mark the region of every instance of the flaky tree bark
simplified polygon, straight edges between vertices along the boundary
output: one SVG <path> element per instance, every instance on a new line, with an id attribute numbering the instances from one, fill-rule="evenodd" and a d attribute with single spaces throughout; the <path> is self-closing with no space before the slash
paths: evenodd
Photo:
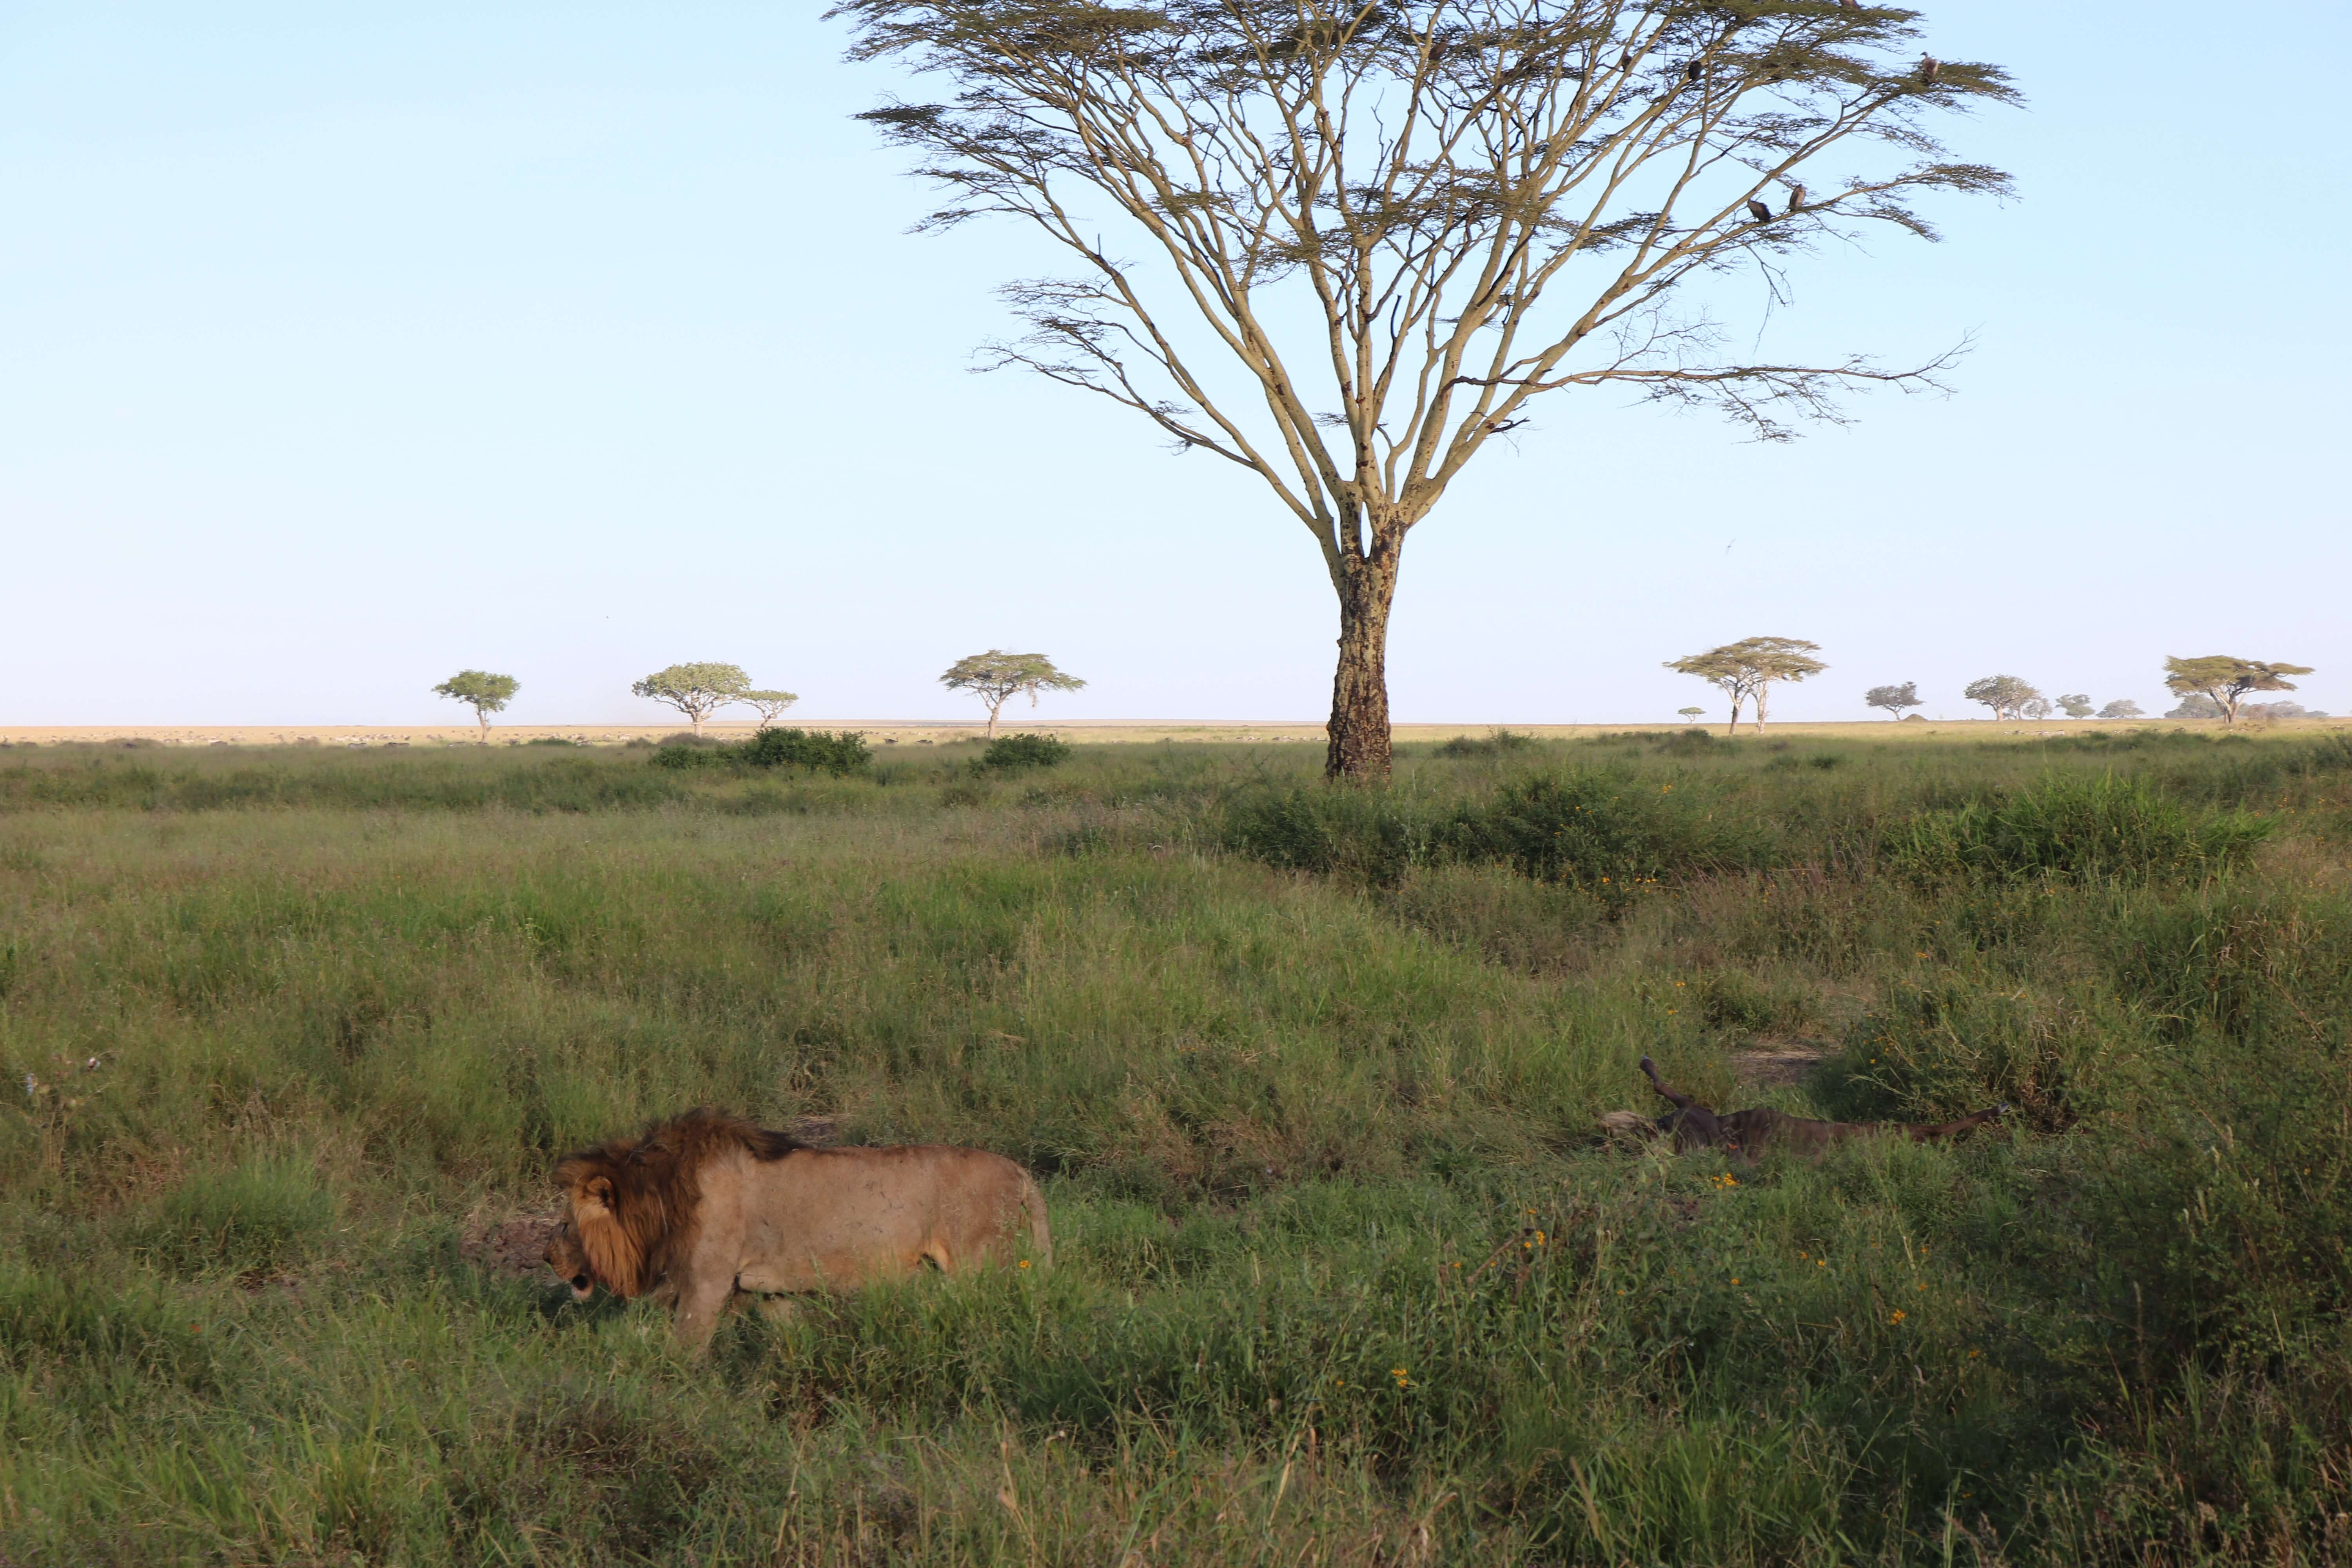
<path id="1" fill-rule="evenodd" d="M 1342 553 L 1333 571 L 1339 612 L 1338 655 L 1328 736 L 1327 773 L 1329 776 L 1360 779 L 1385 776 L 1391 764 L 1391 734 L 1385 668 L 1385 651 L 1404 530 L 1401 524 L 1373 528 L 1368 552 Z"/>

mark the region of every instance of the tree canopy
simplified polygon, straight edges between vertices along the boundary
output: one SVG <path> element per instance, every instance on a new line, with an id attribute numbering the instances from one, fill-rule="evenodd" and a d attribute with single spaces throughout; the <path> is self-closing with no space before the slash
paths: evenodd
<path id="1" fill-rule="evenodd" d="M 2099 710 L 2096 717 L 2103 720 L 2125 720 L 2141 718 L 2144 711 L 2135 700 L 2120 699 L 2109 702 Z"/>
<path id="2" fill-rule="evenodd" d="M 1931 386 L 1950 353 L 1896 368 L 1852 353 L 1811 363 L 1746 355 L 1687 285 L 1735 271 L 1761 279 L 1774 297 L 1795 259 L 1885 228 L 1933 238 L 1920 197 L 2005 190 L 2000 172 L 1948 157 L 1927 129 L 1935 114 L 2016 99 L 1999 68 L 1920 57 L 1919 12 L 1843 0 L 1179 0 L 1109 8 L 1088 0 L 840 0 L 856 59 L 889 59 L 940 86 L 939 100 L 893 102 L 864 115 L 946 193 L 927 228 L 1003 216 L 1044 237 L 1066 271 L 1011 281 L 1002 291 L 1026 333 L 990 348 L 987 364 L 1022 368 L 1111 400 L 1158 428 L 1179 451 L 1207 453 L 1251 472 L 1315 542 L 1338 603 L 1339 631 L 1327 769 L 1360 777 L 1387 772 L 1391 751 L 1384 649 L 1403 540 L 1486 446 L 1524 429 L 1549 393 L 1615 388 L 1668 404 L 1717 406 L 1762 438 L 1786 437 L 1798 417 L 1838 417 L 1839 393 L 1861 385 Z"/>
<path id="3" fill-rule="evenodd" d="M 2070 719 L 2079 720 L 2092 718 L 2095 707 L 2086 693 L 2061 694 L 2053 701 Z"/>
<path id="4" fill-rule="evenodd" d="M 992 649 L 960 659 L 940 677 L 940 683 L 951 690 L 967 690 L 981 698 L 988 710 L 987 735 L 993 740 L 1001 707 L 1013 697 L 1026 692 L 1034 707 L 1042 691 L 1075 691 L 1087 685 L 1084 679 L 1061 672 L 1045 655 Z"/>
<path id="5" fill-rule="evenodd" d="M 656 672 L 633 684 L 632 694 L 669 705 L 688 718 L 698 736 L 707 717 L 719 707 L 748 699 L 751 689 L 749 677 L 740 667 L 730 663 L 696 662 L 677 664 Z"/>
<path id="6" fill-rule="evenodd" d="M 1736 732 L 1741 707 L 1751 700 L 1755 706 L 1755 725 L 1759 731 L 1765 721 L 1769 685 L 1780 681 L 1799 682 L 1829 668 L 1811 656 L 1820 646 L 1806 640 L 1774 637 L 1756 637 L 1666 663 L 1665 668 L 1706 679 L 1720 688 L 1732 699 L 1728 733 Z"/>
<path id="7" fill-rule="evenodd" d="M 1991 708 L 1996 721 L 2021 717 L 2026 704 L 2042 700 L 2039 689 L 2022 679 L 2010 675 L 1998 675 L 1979 679 L 1964 688 L 1963 696 L 1969 700 L 1982 703 Z"/>
<path id="8" fill-rule="evenodd" d="M 1885 685 L 1870 688 L 1865 696 L 1865 705 L 1888 711 L 1891 718 L 1900 719 L 1904 709 L 1923 706 L 1916 692 L 1916 682 L 1907 681 L 1897 685 Z"/>
<path id="9" fill-rule="evenodd" d="M 2219 707 L 2224 722 L 2234 724 L 2244 698 L 2250 693 L 2297 689 L 2294 682 L 2284 678 L 2313 673 L 2312 668 L 2217 655 L 2194 658 L 2168 657 L 2165 661 L 2167 689 L 2180 696 L 2202 695 Z"/>
<path id="10" fill-rule="evenodd" d="M 758 713 L 761 729 L 771 726 L 783 712 L 799 700 L 797 694 L 779 690 L 756 689 L 745 691 L 734 700 L 751 707 Z"/>
<path id="11" fill-rule="evenodd" d="M 519 690 L 520 681 L 512 676 L 467 668 L 432 689 L 436 695 L 464 702 L 474 708 L 486 743 L 489 726 L 488 715 L 503 710 Z"/>

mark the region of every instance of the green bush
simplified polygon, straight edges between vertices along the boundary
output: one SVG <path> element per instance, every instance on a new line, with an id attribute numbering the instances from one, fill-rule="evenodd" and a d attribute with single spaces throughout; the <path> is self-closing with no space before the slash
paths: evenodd
<path id="1" fill-rule="evenodd" d="M 1754 829 L 1717 819 L 1687 793 L 1677 798 L 1670 783 L 1657 787 L 1613 772 L 1580 770 L 1505 785 L 1485 803 L 1460 809 L 1435 835 L 1446 853 L 1465 860 L 1500 860 L 1539 880 L 1567 882 L 1613 898 L 1674 877 L 1762 868 L 1774 858 L 1765 836 Z"/>
<path id="2" fill-rule="evenodd" d="M 990 742 L 979 761 L 980 766 L 1000 770 L 1013 770 L 1055 766 L 1067 759 L 1073 749 L 1068 743 L 1050 735 L 1024 732 L 1001 737 Z"/>
<path id="3" fill-rule="evenodd" d="M 1433 827 L 1424 813 L 1391 789 L 1322 784 L 1281 792 L 1263 791 L 1244 795 L 1227 805 L 1225 845 L 1256 860 L 1285 868 L 1349 875 L 1382 888 L 1397 885 L 1410 867 L 1429 858 Z"/>
<path id="4" fill-rule="evenodd" d="M 2109 879 L 2195 879 L 2239 862 L 2274 831 L 2272 818 L 2236 810 L 2194 811 L 2159 795 L 2143 781 L 2106 774 L 2089 777 L 2053 775 L 2021 792 L 1916 818 L 1886 837 L 1889 864 L 1916 879 L 1929 882 L 1964 878 L 2085 881 Z"/>
<path id="5" fill-rule="evenodd" d="M 848 774 L 866 769 L 873 759 L 862 732 L 804 731 L 795 728 L 764 728 L 743 744 L 729 749 L 731 758 L 751 767 L 767 768 L 784 766 Z"/>
<path id="6" fill-rule="evenodd" d="M 1450 758 L 1471 758 L 1492 757 L 1532 749 L 1537 743 L 1535 737 L 1499 727 L 1486 737 L 1456 736 L 1434 748 L 1434 755 Z"/>

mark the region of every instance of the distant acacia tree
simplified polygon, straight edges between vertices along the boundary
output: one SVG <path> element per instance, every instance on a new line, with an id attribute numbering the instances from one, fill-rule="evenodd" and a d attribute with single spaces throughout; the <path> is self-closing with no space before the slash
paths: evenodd
<path id="1" fill-rule="evenodd" d="M 1899 685 L 1884 685 L 1870 689 L 1865 695 L 1865 705 L 1889 711 L 1891 718 L 1900 719 L 1904 709 L 1923 706 L 1922 701 L 1916 695 L 1916 682 L 1907 681 Z"/>
<path id="2" fill-rule="evenodd" d="M 1742 705 L 1751 700 L 1755 707 L 1755 727 L 1760 731 L 1766 720 L 1769 687 L 1777 681 L 1798 682 L 1829 667 L 1810 656 L 1820 645 L 1800 639 L 1769 637 L 1757 637 L 1666 663 L 1665 668 L 1703 679 L 1723 689 L 1732 699 L 1728 733 L 1735 733 Z"/>
<path id="3" fill-rule="evenodd" d="M 503 710 L 519 690 L 519 680 L 512 676 L 469 669 L 460 672 L 432 689 L 436 695 L 467 703 L 476 712 L 483 743 L 487 743 L 490 714 Z"/>
<path id="4" fill-rule="evenodd" d="M 1771 279 L 1796 257 L 1879 226 L 1931 236 L 1913 202 L 1926 193 L 2001 191 L 2004 175 L 1946 158 L 1927 128 L 1931 114 L 2016 98 L 1997 67 L 1920 58 L 1918 11 L 1852 0 L 1188 0 L 1187 5 L 1102 5 L 1094 0 L 836 0 L 855 37 L 853 55 L 940 82 L 940 101 L 892 103 L 864 115 L 947 193 L 929 228 L 1007 216 L 1044 239 L 1075 276 L 1024 278 L 1002 291 L 1029 331 L 990 358 L 1108 398 L 1157 426 L 1179 450 L 1208 452 L 1257 476 L 1282 516 L 1310 532 L 1338 604 L 1339 640 L 1326 765 L 1330 775 L 1383 776 L 1392 752 L 1384 656 L 1403 542 L 1486 444 L 1524 426 L 1545 395 L 1567 388 L 1630 388 L 1662 403 L 1716 405 L 1770 438 L 1858 384 L 1926 386 L 1948 356 L 1903 370 L 1853 357 L 1795 364 L 1748 361 L 1678 286 L 1747 267 Z"/>
<path id="5" fill-rule="evenodd" d="M 988 710 L 987 735 L 993 740 L 1001 707 L 1013 696 L 1026 693 L 1034 708 L 1041 691 L 1073 691 L 1086 687 L 1086 680 L 1059 671 L 1046 656 L 992 649 L 961 659 L 940 676 L 940 683 L 950 689 L 969 691 L 981 698 Z"/>
<path id="6" fill-rule="evenodd" d="M 748 699 L 751 692 L 750 679 L 740 666 L 729 663 L 699 662 L 672 665 L 633 684 L 632 694 L 669 705 L 688 718 L 697 735 L 700 734 L 706 718 L 719 708 Z"/>
<path id="7" fill-rule="evenodd" d="M 2081 720 L 2094 717 L 2095 705 L 2086 694 L 2063 694 L 2054 700 L 2057 706 L 2069 719 Z"/>
<path id="8" fill-rule="evenodd" d="M 1686 706 L 1677 710 L 1679 716 L 1694 721 L 1704 716 L 1705 710 L 1697 706 Z"/>
<path id="9" fill-rule="evenodd" d="M 2192 693 L 2184 697 L 2175 708 L 2165 712 L 2165 718 L 2181 720 L 2210 720 L 2225 718 L 2225 710 L 2219 702 L 2201 693 Z"/>
<path id="10" fill-rule="evenodd" d="M 799 700 L 797 694 L 775 690 L 747 690 L 734 700 L 751 707 L 759 714 L 761 729 L 768 728 L 789 708 Z"/>
<path id="11" fill-rule="evenodd" d="M 2020 717 L 2026 703 L 2042 700 L 2039 690 L 2022 679 L 2008 675 L 1999 675 L 1979 679 L 1964 688 L 1963 696 L 1969 700 L 1982 703 L 1992 708 L 1996 721 Z"/>
<path id="12" fill-rule="evenodd" d="M 2018 711 L 2021 718 L 2037 721 L 2046 719 L 2053 710 L 2052 700 L 2036 694 L 2020 705 Z"/>
<path id="13" fill-rule="evenodd" d="M 2243 699 L 2250 693 L 2296 689 L 2294 683 L 2284 677 L 2313 673 L 2313 668 L 2264 662 L 2219 655 L 2188 658 L 2168 657 L 2165 662 L 2167 688 L 2179 696 L 2203 695 L 2218 707 L 2225 723 L 2234 723 Z"/>
<path id="14" fill-rule="evenodd" d="M 2130 700 L 2115 700 L 2099 710 L 2096 717 L 2103 720 L 2126 720 L 2143 717 L 2143 710 L 2137 703 Z"/>

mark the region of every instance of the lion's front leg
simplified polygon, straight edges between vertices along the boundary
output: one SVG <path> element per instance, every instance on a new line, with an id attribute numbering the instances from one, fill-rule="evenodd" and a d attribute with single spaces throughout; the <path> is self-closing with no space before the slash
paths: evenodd
<path id="1" fill-rule="evenodd" d="M 680 1342 L 698 1352 L 707 1346 L 734 1289 L 732 1274 L 714 1273 L 692 1279 L 680 1289 L 673 1328 Z"/>

